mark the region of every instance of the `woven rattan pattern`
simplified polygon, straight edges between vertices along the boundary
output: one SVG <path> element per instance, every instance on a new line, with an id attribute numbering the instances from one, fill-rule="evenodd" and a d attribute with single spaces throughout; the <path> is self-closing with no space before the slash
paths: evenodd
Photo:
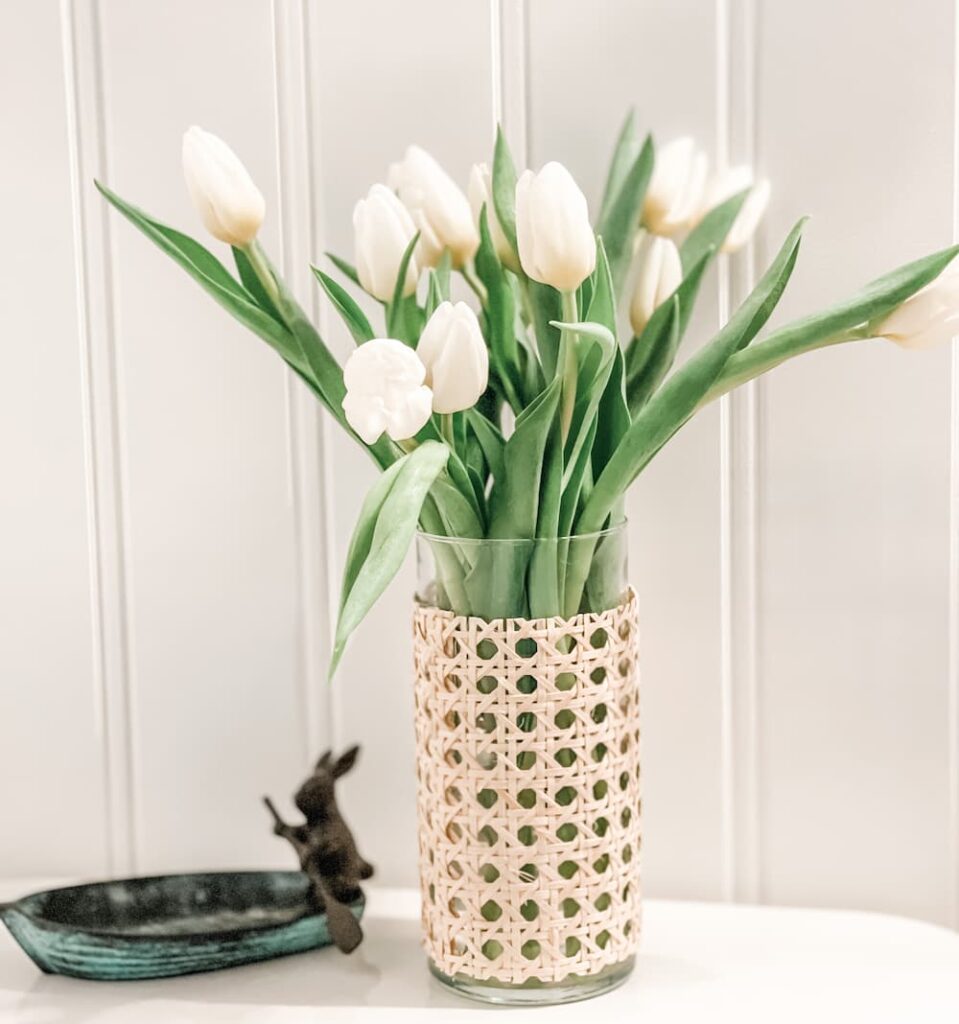
<path id="1" fill-rule="evenodd" d="M 632 591 L 620 608 L 572 618 L 485 620 L 418 606 L 414 615 L 414 639 L 419 835 L 424 943 L 428 955 L 443 973 L 512 984 L 535 978 L 556 983 L 571 975 L 591 975 L 632 955 L 638 942 L 640 899 L 639 874 L 640 816 L 636 598 Z"/>

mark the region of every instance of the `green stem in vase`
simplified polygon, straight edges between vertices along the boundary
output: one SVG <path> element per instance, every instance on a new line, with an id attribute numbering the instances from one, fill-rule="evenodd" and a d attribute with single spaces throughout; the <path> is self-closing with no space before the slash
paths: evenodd
<path id="1" fill-rule="evenodd" d="M 563 379 L 560 421 L 562 438 L 564 445 L 568 436 L 576 400 L 578 366 L 577 361 L 575 334 L 571 331 L 563 329 L 560 347 L 560 368 Z M 576 323 L 578 319 L 577 299 L 575 291 L 565 291 L 561 293 L 563 320 L 567 323 Z"/>

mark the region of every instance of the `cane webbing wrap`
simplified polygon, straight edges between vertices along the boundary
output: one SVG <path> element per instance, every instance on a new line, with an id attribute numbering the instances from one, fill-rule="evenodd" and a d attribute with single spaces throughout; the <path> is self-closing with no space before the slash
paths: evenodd
<path id="1" fill-rule="evenodd" d="M 591 975 L 632 955 L 638 941 L 640 900 L 639 875 L 640 815 L 636 597 L 631 591 L 621 606 L 572 618 L 484 620 L 419 606 L 414 613 L 414 641 L 419 835 L 424 941 L 429 956 L 443 973 L 517 984 L 532 978 L 555 983 L 571 975 Z"/>

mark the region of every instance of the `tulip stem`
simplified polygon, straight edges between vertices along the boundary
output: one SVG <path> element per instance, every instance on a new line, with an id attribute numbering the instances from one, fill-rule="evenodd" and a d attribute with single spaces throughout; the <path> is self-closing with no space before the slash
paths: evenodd
<path id="1" fill-rule="evenodd" d="M 439 421 L 440 433 L 442 437 L 446 442 L 451 451 L 455 451 L 455 440 L 453 420 L 453 413 L 443 413 L 439 415 Z"/>
<path id="2" fill-rule="evenodd" d="M 467 284 L 484 306 L 487 302 L 488 298 L 486 290 L 482 284 L 473 274 L 465 264 L 461 267 L 460 271 Z"/>
<path id="3" fill-rule="evenodd" d="M 279 298 L 279 289 L 268 260 L 257 239 L 254 238 L 248 245 L 244 247 L 244 251 L 247 256 L 254 271 L 270 298 L 276 303 Z"/>
<path id="4" fill-rule="evenodd" d="M 576 400 L 578 364 L 576 354 L 575 338 L 573 333 L 565 328 L 562 332 L 560 347 L 560 364 L 563 377 L 561 409 L 561 435 L 564 446 L 568 436 Z M 565 323 L 576 323 L 578 319 L 577 299 L 575 290 L 561 292 L 562 314 Z"/>

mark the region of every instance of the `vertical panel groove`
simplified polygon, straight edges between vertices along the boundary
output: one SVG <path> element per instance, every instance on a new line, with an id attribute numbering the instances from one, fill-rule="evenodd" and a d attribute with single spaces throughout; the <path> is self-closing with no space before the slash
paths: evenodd
<path id="1" fill-rule="evenodd" d="M 95 175 L 107 176 L 100 13 L 97 0 L 60 0 L 78 308 L 86 498 L 88 514 L 95 699 L 103 746 L 103 783 L 106 812 L 108 869 L 111 873 L 129 873 L 137 870 L 137 842 L 131 684 L 130 631 L 122 435 L 120 421 L 120 392 L 116 361 L 116 325 L 111 232 L 107 206 L 91 186 Z"/>
<path id="2" fill-rule="evenodd" d="M 948 756 L 947 760 L 949 813 L 948 830 L 948 886 L 950 919 L 953 929 L 959 929 L 959 351 L 953 341 L 950 356 L 950 470 L 948 631 L 949 645 L 949 672 L 947 698 Z M 953 115 L 953 240 L 959 240 L 959 0 L 953 6 L 953 74 L 954 78 Z"/>
<path id="3" fill-rule="evenodd" d="M 331 688 L 326 685 L 325 672 L 332 635 L 331 521 L 332 517 L 328 438 L 328 427 L 315 400 L 289 370 L 286 376 L 290 484 L 294 526 L 296 668 L 302 715 L 304 759 L 314 757 L 319 748 L 333 744 L 334 736 Z M 309 268 L 316 242 L 318 221 L 313 112 L 311 101 L 310 64 L 311 47 L 307 23 L 308 9 L 303 0 L 273 0 L 273 30 L 281 270 L 300 302 L 316 317 L 320 314 Z"/>
<path id="4" fill-rule="evenodd" d="M 759 770 L 758 586 L 759 534 L 759 421 L 758 382 L 751 382 L 721 399 L 720 417 L 721 641 L 721 715 L 723 770 L 724 892 L 727 899 L 756 902 L 761 894 Z M 719 168 L 756 160 L 756 0 L 717 0 L 717 153 Z M 751 243 L 739 256 L 719 258 L 720 317 L 723 323 L 752 288 L 754 277 L 754 251 Z"/>
<path id="5" fill-rule="evenodd" d="M 528 165 L 531 145 L 530 134 L 528 72 L 528 19 L 527 0 L 490 0 L 493 130 L 501 124 L 519 172 Z"/>

